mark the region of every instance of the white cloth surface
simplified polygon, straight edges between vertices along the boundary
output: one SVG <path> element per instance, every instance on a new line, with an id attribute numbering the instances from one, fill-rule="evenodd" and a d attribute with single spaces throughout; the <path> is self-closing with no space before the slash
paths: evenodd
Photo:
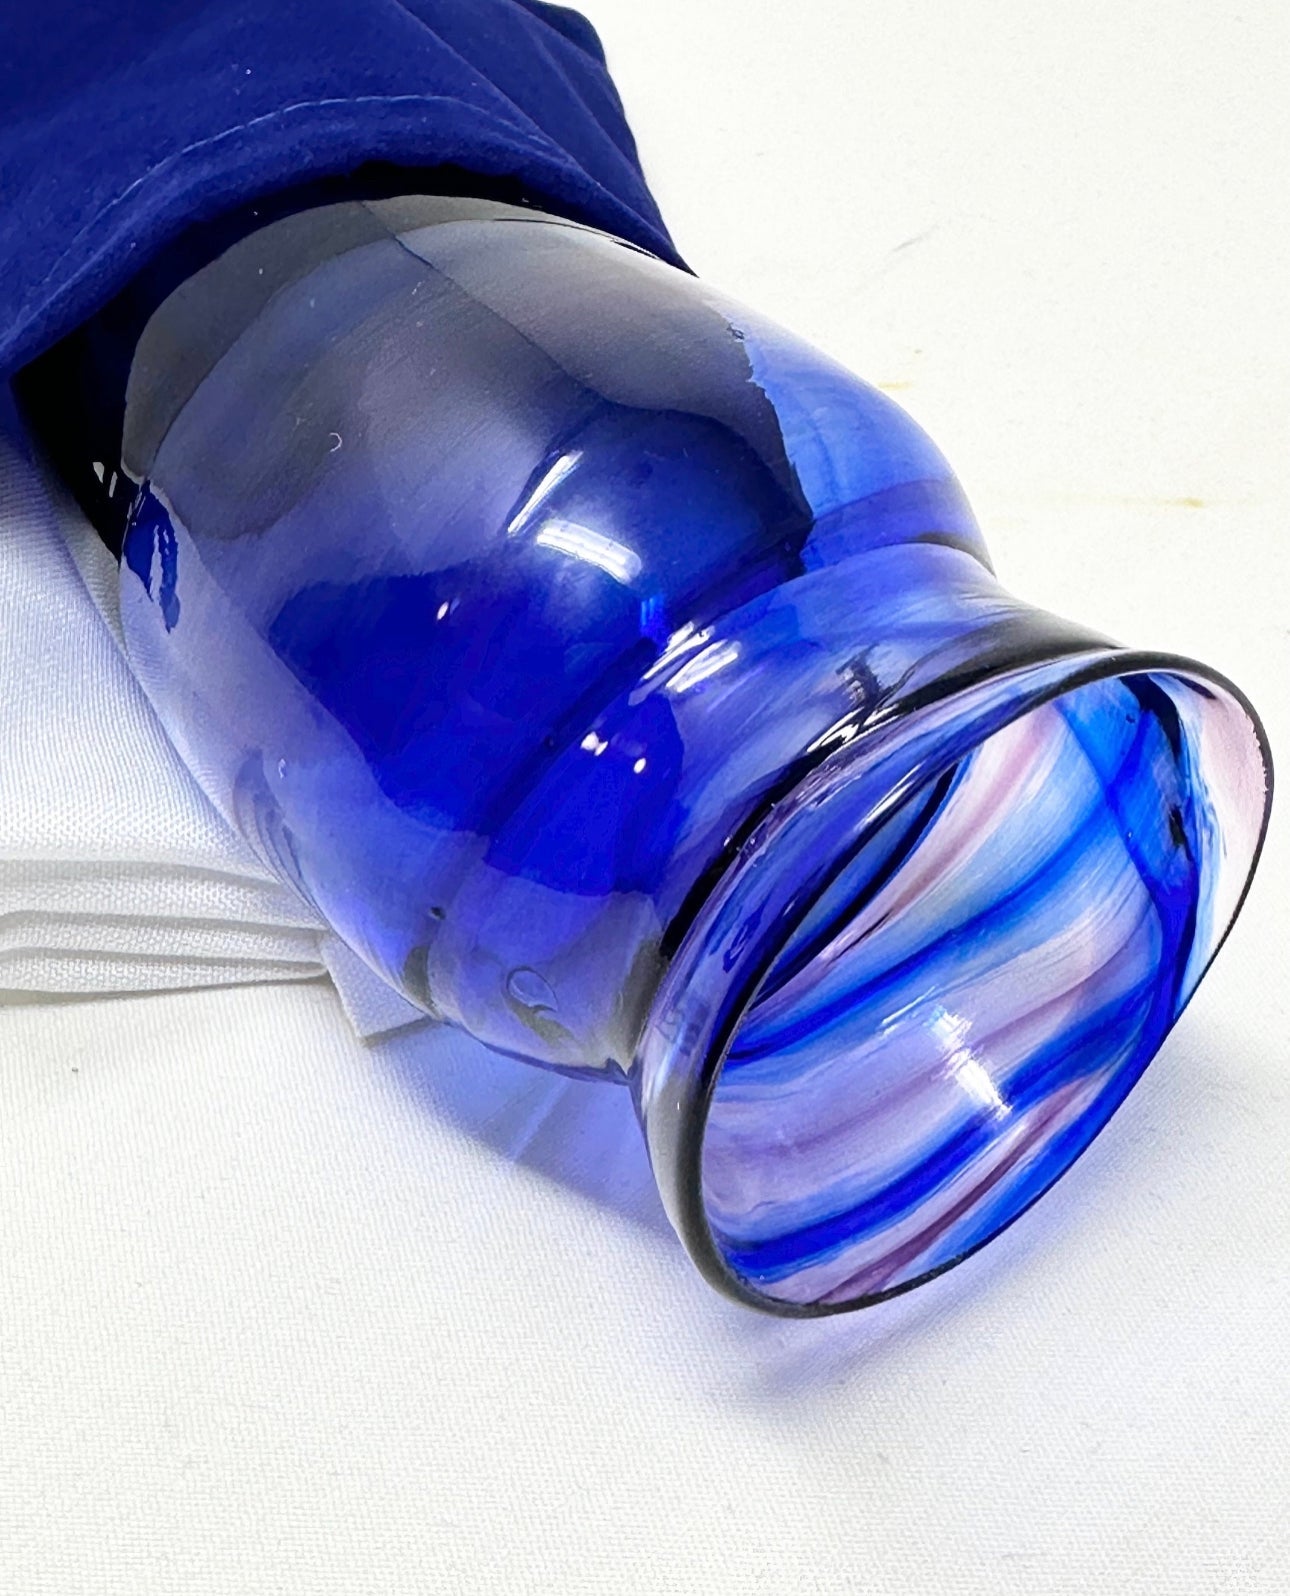
<path id="1" fill-rule="evenodd" d="M 0 679 L 4 684 L 4 712 L 0 722 L 0 988 L 16 991 L 118 991 L 321 974 L 317 923 L 232 837 L 171 750 L 79 576 L 60 531 L 60 521 L 77 513 L 51 496 L 11 428 L 0 440 Z"/>
<path id="2" fill-rule="evenodd" d="M 1247 910 L 1182 1023 L 1110 1128 L 1050 1196 L 980 1256 L 930 1286 L 866 1314 L 806 1325 L 763 1319 L 718 1298 L 696 1277 L 661 1218 L 625 1092 L 543 1076 L 433 1026 L 363 1046 L 323 980 L 87 1001 L 12 1001 L 0 1011 L 0 1591 L 29 1596 L 411 1596 L 425 1592 L 678 1596 L 856 1592 L 883 1596 L 1285 1596 L 1290 1584 L 1290 852 L 1281 803 Z M 1290 17 L 1278 0 L 1219 5 L 818 0 L 585 0 L 606 44 L 665 213 L 695 267 L 893 391 L 958 467 L 1009 587 L 1129 641 L 1209 659 L 1253 694 L 1283 761 L 1290 746 L 1290 319 L 1286 318 Z M 196 878 L 229 842 L 164 814 L 155 730 L 136 704 L 107 739 L 92 672 L 60 689 L 61 733 L 11 726 L 40 658 L 110 665 L 110 638 L 67 617 L 17 653 L 0 629 L 0 856 L 30 856 L 20 890 L 58 916 L 117 912 L 120 867 L 165 866 L 132 901 L 157 923 L 203 921 Z M 272 944 L 309 971 L 308 932 L 245 862 L 226 891 L 277 903 L 245 969 Z M 10 568 L 32 500 L 8 487 L 0 522 L 0 582 Z M 49 855 L 50 803 L 66 807 L 64 874 Z"/>
<path id="3" fill-rule="evenodd" d="M 211 806 L 168 741 L 125 661 L 115 614 L 116 565 L 73 502 L 37 467 L 15 414 L 0 410 L 0 676 L 5 698 L 0 724 L 0 994 L 115 994 L 334 976 L 359 1034 L 371 1034 L 421 1018 L 338 943 L 315 914 L 260 864 Z"/>

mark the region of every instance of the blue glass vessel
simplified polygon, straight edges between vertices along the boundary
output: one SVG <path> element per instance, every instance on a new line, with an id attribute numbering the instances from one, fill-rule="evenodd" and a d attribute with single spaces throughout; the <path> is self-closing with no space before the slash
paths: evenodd
<path id="1" fill-rule="evenodd" d="M 702 1271 L 731 1295 L 785 1314 L 837 1311 L 905 1289 L 967 1255 L 1025 1209 L 1089 1144 L 1157 1051 L 1233 922 L 1254 869 L 1271 794 L 1270 764 L 1259 721 L 1237 688 L 1196 662 L 1136 652 L 1015 600 L 997 582 L 970 510 L 942 456 L 901 409 L 817 352 L 692 278 L 613 238 L 525 209 L 450 197 L 309 209 L 251 234 L 183 284 L 150 319 L 129 375 L 123 460 L 136 491 L 122 557 L 122 618 L 133 665 L 176 744 L 224 815 L 377 972 L 421 1008 L 533 1063 L 630 1086 L 668 1213 Z"/>

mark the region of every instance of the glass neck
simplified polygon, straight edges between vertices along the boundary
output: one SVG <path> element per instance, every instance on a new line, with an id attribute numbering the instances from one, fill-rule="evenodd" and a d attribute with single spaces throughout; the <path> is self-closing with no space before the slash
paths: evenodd
<path id="1" fill-rule="evenodd" d="M 440 1010 L 492 1044 L 562 1068 L 628 1073 L 660 980 L 752 838 L 817 769 L 843 750 L 868 747 L 888 728 L 897 727 L 914 769 L 934 760 L 941 707 L 989 682 L 1022 700 L 1026 670 L 1050 671 L 1112 652 L 1106 640 L 1013 600 L 973 555 L 931 542 L 876 550 L 800 575 L 731 613 L 677 632 L 645 675 L 550 758 L 504 823 L 487 854 L 463 879 L 431 945 L 427 986 Z M 900 780 L 889 753 L 878 781 Z M 551 859 L 566 861 L 565 879 L 552 880 Z"/>

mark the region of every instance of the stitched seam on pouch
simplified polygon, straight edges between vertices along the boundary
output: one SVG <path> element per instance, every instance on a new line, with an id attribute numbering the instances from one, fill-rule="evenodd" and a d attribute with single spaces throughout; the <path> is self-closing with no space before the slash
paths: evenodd
<path id="1" fill-rule="evenodd" d="M 294 103 L 188 144 L 153 164 L 83 224 L 44 275 L 24 298 L 21 315 L 25 316 L 43 289 L 83 238 L 159 173 L 199 151 L 205 150 L 241 133 L 279 121 L 296 113 L 336 107 L 376 105 L 430 106 L 448 104 L 457 105 L 474 115 L 484 115 L 483 109 L 449 95 L 369 95 L 350 97 L 331 97 Z M 548 147 L 545 141 L 517 125 L 510 129 L 516 140 L 527 144 L 535 151 L 543 151 Z"/>

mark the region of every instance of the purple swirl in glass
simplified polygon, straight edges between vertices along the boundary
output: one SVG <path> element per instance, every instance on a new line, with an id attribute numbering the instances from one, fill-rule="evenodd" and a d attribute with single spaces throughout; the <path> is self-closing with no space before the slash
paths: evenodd
<path id="1" fill-rule="evenodd" d="M 966 501 L 938 450 L 896 405 L 781 329 L 631 246 L 533 211 L 459 199 L 418 198 L 317 208 L 256 231 L 173 292 L 148 324 L 129 379 L 124 465 L 139 486 L 122 559 L 122 613 L 132 662 L 172 737 L 222 812 L 385 980 L 425 1010 L 533 1063 L 630 1085 L 671 1220 L 708 1278 L 742 1300 L 784 1313 L 834 1312 L 904 1289 L 967 1255 L 1024 1210 L 1090 1143 L 1158 1049 L 1230 927 L 1252 876 L 1270 803 L 1270 763 L 1258 719 L 1237 689 L 1202 664 L 1132 651 L 1017 601 L 998 585 Z"/>

